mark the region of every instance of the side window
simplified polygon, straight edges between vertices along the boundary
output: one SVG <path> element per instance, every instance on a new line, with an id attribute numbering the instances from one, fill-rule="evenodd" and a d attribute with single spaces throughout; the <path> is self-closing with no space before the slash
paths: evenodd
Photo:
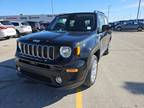
<path id="1" fill-rule="evenodd" d="M 15 26 L 19 26 L 19 24 L 14 22 L 12 24 Z"/>
<path id="2" fill-rule="evenodd" d="M 135 23 L 132 22 L 128 22 L 127 25 L 131 25 Z"/>
<path id="3" fill-rule="evenodd" d="M 127 24 L 127 22 L 123 22 L 123 24 Z"/>
<path id="4" fill-rule="evenodd" d="M 135 22 L 133 23 L 136 25 L 139 23 Z"/>
<path id="5" fill-rule="evenodd" d="M 107 22 L 108 23 L 105 18 L 104 16 L 100 15 L 98 15 L 98 22 L 99 32 L 102 32 L 102 28 L 104 24 L 105 26 Z"/>

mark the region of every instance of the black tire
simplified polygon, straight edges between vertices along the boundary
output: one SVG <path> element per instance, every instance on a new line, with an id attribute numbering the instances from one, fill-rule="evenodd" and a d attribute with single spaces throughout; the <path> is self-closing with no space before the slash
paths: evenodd
<path id="1" fill-rule="evenodd" d="M 10 36 L 6 36 L 8 37 L 5 37 L 5 39 L 10 39 Z"/>
<path id="2" fill-rule="evenodd" d="M 90 69 L 88 70 L 88 74 L 85 81 L 83 85 L 87 87 L 90 87 L 91 86 L 95 83 L 97 75 L 98 67 L 98 60 L 96 56 L 94 55 L 93 54 L 90 65 Z M 94 65 L 97 65 L 96 66 L 96 70 L 95 79 L 92 80 L 92 70 Z M 95 64 L 95 60 L 97 63 Z"/>
<path id="3" fill-rule="evenodd" d="M 144 29 L 142 27 L 138 27 L 137 30 L 138 31 L 142 31 Z"/>
<path id="4" fill-rule="evenodd" d="M 17 29 L 16 32 L 17 33 L 16 37 L 20 37 L 20 33 Z"/>
<path id="5" fill-rule="evenodd" d="M 104 55 L 104 56 L 109 54 L 109 46 L 106 51 L 105 51 L 103 55 Z"/>
<path id="6" fill-rule="evenodd" d="M 119 27 L 118 26 L 117 31 L 121 31 L 122 29 L 123 28 Z"/>

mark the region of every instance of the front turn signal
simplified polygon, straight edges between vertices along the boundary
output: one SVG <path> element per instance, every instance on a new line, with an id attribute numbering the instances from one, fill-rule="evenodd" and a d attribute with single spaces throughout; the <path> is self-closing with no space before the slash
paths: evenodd
<path id="1" fill-rule="evenodd" d="M 78 56 L 80 56 L 80 49 L 81 51 L 80 46 L 79 46 L 75 48 L 75 54 Z"/>
<path id="2" fill-rule="evenodd" d="M 79 69 L 75 68 L 70 68 L 72 69 L 66 69 L 66 72 L 71 73 L 75 73 L 79 72 Z"/>

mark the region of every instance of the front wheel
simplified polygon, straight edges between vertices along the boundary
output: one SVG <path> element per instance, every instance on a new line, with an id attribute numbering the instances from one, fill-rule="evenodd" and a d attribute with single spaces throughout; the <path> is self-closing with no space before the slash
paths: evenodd
<path id="1" fill-rule="evenodd" d="M 8 37 L 5 37 L 5 39 L 10 39 L 10 36 L 6 36 Z"/>
<path id="2" fill-rule="evenodd" d="M 97 76 L 98 66 L 98 60 L 96 56 L 94 55 L 93 54 L 90 65 L 90 69 L 88 70 L 88 74 L 84 84 L 84 86 L 88 87 L 92 86 L 95 82 Z"/>
<path id="3" fill-rule="evenodd" d="M 121 31 L 122 29 L 123 28 L 119 27 L 118 26 L 117 31 Z"/>
<path id="4" fill-rule="evenodd" d="M 16 37 L 20 37 L 20 33 L 17 29 L 16 31 L 17 35 Z"/>
<path id="5" fill-rule="evenodd" d="M 104 53 L 103 55 L 105 56 L 109 54 L 109 46 Z"/>

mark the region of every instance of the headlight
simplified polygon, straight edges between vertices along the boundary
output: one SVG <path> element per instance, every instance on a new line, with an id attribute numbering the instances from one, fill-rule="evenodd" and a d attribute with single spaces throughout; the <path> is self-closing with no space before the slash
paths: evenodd
<path id="1" fill-rule="evenodd" d="M 71 55 L 72 51 L 70 47 L 69 47 L 63 46 L 65 47 L 61 47 L 60 50 L 60 55 L 65 58 L 69 58 Z"/>

